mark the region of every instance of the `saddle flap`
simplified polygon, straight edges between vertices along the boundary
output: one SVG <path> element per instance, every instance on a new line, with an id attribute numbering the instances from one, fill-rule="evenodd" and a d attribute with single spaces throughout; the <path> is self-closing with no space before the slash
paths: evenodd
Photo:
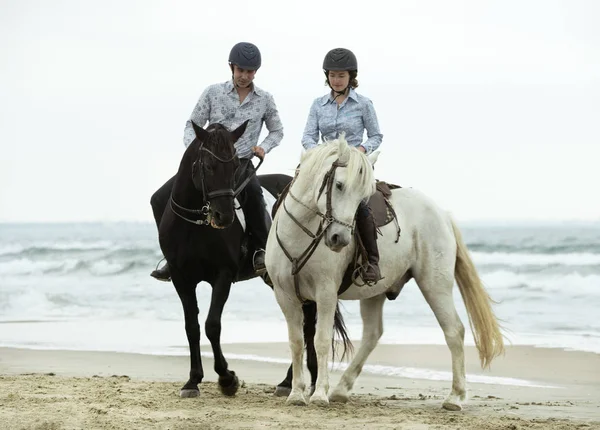
<path id="1" fill-rule="evenodd" d="M 377 181 L 376 186 L 376 192 L 371 197 L 368 203 L 368 205 L 373 215 L 374 220 L 377 227 L 383 226 L 391 222 L 394 218 L 394 214 L 391 209 L 391 205 L 389 199 L 391 196 L 391 189 L 399 188 L 401 187 L 381 181 Z"/>

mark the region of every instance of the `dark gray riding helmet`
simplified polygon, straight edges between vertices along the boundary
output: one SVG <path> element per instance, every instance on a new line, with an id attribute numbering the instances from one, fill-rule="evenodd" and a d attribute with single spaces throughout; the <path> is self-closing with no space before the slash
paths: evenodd
<path id="1" fill-rule="evenodd" d="M 358 70 L 357 59 L 353 52 L 347 49 L 343 48 L 336 48 L 329 51 L 326 55 L 323 62 L 323 69 L 326 71 L 349 71 Z"/>
<path id="2" fill-rule="evenodd" d="M 258 48 L 254 44 L 246 42 L 240 42 L 233 46 L 230 52 L 229 59 L 229 65 L 236 65 L 240 68 L 248 70 L 258 70 L 261 65 L 261 54 Z"/>

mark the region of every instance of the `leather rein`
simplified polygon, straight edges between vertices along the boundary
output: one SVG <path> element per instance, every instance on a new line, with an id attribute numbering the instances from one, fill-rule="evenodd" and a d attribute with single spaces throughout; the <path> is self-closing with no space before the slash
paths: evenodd
<path id="1" fill-rule="evenodd" d="M 277 228 L 278 224 L 275 227 L 276 238 L 279 245 L 288 259 L 292 264 L 292 275 L 294 279 L 294 284 L 296 295 L 301 303 L 307 302 L 301 297 L 299 286 L 299 272 L 312 256 L 327 230 L 332 224 L 337 223 L 349 228 L 354 234 L 355 223 L 349 224 L 332 217 L 332 190 L 335 177 L 335 170 L 339 167 L 346 167 L 347 163 L 341 163 L 338 158 L 332 165 L 330 169 L 326 174 L 320 187 L 317 201 L 326 189 L 326 213 L 324 214 L 308 206 L 295 196 L 291 191 L 293 183 L 297 179 L 297 175 L 290 185 L 288 195 L 298 203 L 321 218 L 320 224 L 316 233 L 314 233 L 307 228 L 295 217 L 291 213 L 287 208 L 286 203 L 287 195 L 283 202 L 283 207 L 286 213 L 294 223 L 304 231 L 313 240 L 298 257 L 293 257 L 290 252 L 286 249 L 278 234 Z"/>

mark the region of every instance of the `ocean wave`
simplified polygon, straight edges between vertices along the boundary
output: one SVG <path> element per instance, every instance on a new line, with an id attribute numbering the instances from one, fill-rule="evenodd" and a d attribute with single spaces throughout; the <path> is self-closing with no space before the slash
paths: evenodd
<path id="1" fill-rule="evenodd" d="M 109 257 L 113 256 L 115 257 L 135 255 L 143 255 L 154 254 L 158 252 L 159 248 L 157 243 L 153 241 L 149 241 L 143 244 L 118 244 L 106 241 L 101 241 L 97 242 L 71 242 L 48 244 L 35 244 L 26 246 L 15 244 L 10 244 L 0 247 L 0 259 L 5 260 L 11 259 L 27 258 L 36 259 L 51 256 L 55 257 L 74 256 L 94 254 L 99 254 Z"/>
<path id="2" fill-rule="evenodd" d="M 0 275 L 9 276 L 48 275 L 66 275 L 83 272 L 95 276 L 104 276 L 119 275 L 134 271 L 143 268 L 148 268 L 153 262 L 146 259 L 136 259 L 127 261 L 103 260 L 94 260 L 68 259 L 60 261 L 54 260 L 34 260 L 27 258 L 18 258 L 20 259 L 0 262 Z"/>
<path id="3" fill-rule="evenodd" d="M 556 245 L 550 245 L 536 244 L 530 245 L 519 243 L 513 243 L 509 244 L 501 243 L 476 242 L 467 243 L 467 247 L 473 252 L 490 253 L 498 252 L 511 254 L 515 253 L 519 254 L 524 253 L 539 255 L 570 254 L 582 254 L 580 253 L 594 254 L 600 256 L 600 243 L 593 242 L 591 243 L 572 243 Z"/>
<path id="4" fill-rule="evenodd" d="M 13 244 L 6 244 L 0 247 L 0 256 L 9 257 L 29 256 L 33 257 L 59 253 L 77 253 L 93 251 L 103 251 L 115 245 L 111 242 L 107 241 L 95 241 L 91 242 L 75 241 L 62 242 L 50 243 L 45 242 L 27 245 Z"/>
<path id="5" fill-rule="evenodd" d="M 517 266 L 541 266 L 556 265 L 575 266 L 600 265 L 600 254 L 588 253 L 550 254 L 513 253 L 499 252 L 470 252 L 476 265 L 494 265 Z"/>
<path id="6" fill-rule="evenodd" d="M 547 300 L 549 294 L 556 298 L 563 297 L 575 297 L 584 296 L 589 298 L 589 300 L 600 300 L 600 291 L 597 286 L 600 285 L 600 274 L 583 275 L 576 273 L 571 273 L 560 276 L 549 275 L 547 276 L 541 276 L 538 274 L 525 274 L 517 273 L 505 270 L 500 270 L 481 275 L 485 286 L 492 290 L 500 290 L 510 297 L 521 300 L 531 300 L 539 298 L 543 298 Z"/>

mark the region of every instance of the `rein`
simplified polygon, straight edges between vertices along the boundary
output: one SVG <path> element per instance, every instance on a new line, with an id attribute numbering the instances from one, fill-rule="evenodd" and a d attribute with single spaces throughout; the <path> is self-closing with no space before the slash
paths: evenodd
<path id="1" fill-rule="evenodd" d="M 339 162 L 339 159 L 332 164 L 332 166 L 325 176 L 319 190 L 318 199 L 322 194 L 325 189 L 327 198 L 325 214 L 308 206 L 297 198 L 291 191 L 292 186 L 297 177 L 294 178 L 289 188 L 288 195 L 295 201 L 321 218 L 317 232 L 313 233 L 301 223 L 291 213 L 287 208 L 286 203 L 286 199 L 283 200 L 283 207 L 286 213 L 298 227 L 300 227 L 312 240 L 299 257 L 293 257 L 290 252 L 286 249 L 279 236 L 277 228 L 278 224 L 275 227 L 276 238 L 279 245 L 288 259 L 292 264 L 292 269 L 291 273 L 294 279 L 294 284 L 296 295 L 302 304 L 307 301 L 301 296 L 299 286 L 299 272 L 309 260 L 319 244 L 330 225 L 337 223 L 349 228 L 354 232 L 354 222 L 350 224 L 338 220 L 332 216 L 332 208 L 331 195 L 335 174 L 335 170 L 339 167 L 346 167 L 347 164 Z"/>

